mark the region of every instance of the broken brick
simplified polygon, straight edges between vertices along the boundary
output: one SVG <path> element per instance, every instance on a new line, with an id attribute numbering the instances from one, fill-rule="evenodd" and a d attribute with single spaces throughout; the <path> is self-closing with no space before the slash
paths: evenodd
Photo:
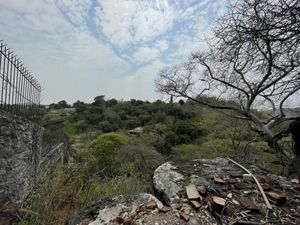
<path id="1" fill-rule="evenodd" d="M 189 221 L 189 215 L 183 212 L 180 213 L 180 218 L 181 218 L 185 221 Z"/>
<path id="2" fill-rule="evenodd" d="M 158 209 L 159 211 L 165 213 L 170 211 L 173 209 L 171 207 L 163 206 L 163 207 Z"/>
<path id="3" fill-rule="evenodd" d="M 223 179 L 216 177 L 214 179 L 215 184 L 216 183 L 221 184 L 225 184 L 226 183 Z"/>
<path id="4" fill-rule="evenodd" d="M 214 195 L 212 199 L 213 201 L 216 205 L 224 207 L 226 202 L 226 200 L 222 198 L 215 196 Z"/>
<path id="5" fill-rule="evenodd" d="M 256 204 L 254 199 L 252 198 L 241 197 L 239 200 L 240 203 L 242 207 L 250 210 L 258 210 L 258 208 L 257 204 Z"/>
<path id="6" fill-rule="evenodd" d="M 191 200 L 191 204 L 197 209 L 201 208 L 202 205 L 197 201 L 195 200 Z"/>
<path id="7" fill-rule="evenodd" d="M 271 198 L 271 199 L 276 201 L 278 205 L 281 205 L 286 203 L 287 199 L 284 193 L 276 192 L 266 192 L 266 195 Z"/>
<path id="8" fill-rule="evenodd" d="M 155 209 L 157 206 L 157 204 L 155 200 L 152 200 L 148 202 L 146 206 L 148 210 L 149 209 Z"/>

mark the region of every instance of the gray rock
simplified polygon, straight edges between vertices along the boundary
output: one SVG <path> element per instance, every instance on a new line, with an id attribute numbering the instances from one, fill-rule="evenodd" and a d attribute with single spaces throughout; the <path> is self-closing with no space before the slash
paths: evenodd
<path id="1" fill-rule="evenodd" d="M 180 185 L 179 187 L 178 182 L 184 179 L 183 175 L 175 171 L 176 167 L 172 166 L 170 162 L 166 162 L 168 163 L 165 163 L 160 166 L 155 170 L 153 179 L 154 187 L 158 192 L 166 203 L 170 205 L 176 197 L 177 193 L 183 190 L 185 190 Z"/>
<path id="2" fill-rule="evenodd" d="M 92 221 L 88 225 L 111 225 L 115 224 L 114 220 L 118 217 L 125 218 L 123 217 L 134 215 L 137 221 L 138 219 L 143 220 L 143 224 L 154 224 L 153 222 L 149 223 L 149 218 L 145 214 L 153 215 L 155 213 L 164 215 L 166 214 L 160 213 L 156 210 L 150 210 L 146 209 L 146 206 L 149 201 L 154 200 L 156 201 L 158 207 L 161 208 L 163 205 L 156 197 L 150 194 L 146 193 L 141 193 L 141 194 L 130 196 L 117 196 L 111 199 L 103 199 L 97 202 L 83 208 L 77 213 L 68 221 L 67 225 L 76 225 L 81 223 L 81 221 L 88 219 Z M 143 211 L 142 212 L 143 217 L 139 217 L 139 210 Z"/>
<path id="3" fill-rule="evenodd" d="M 90 225 L 104 225 L 109 223 L 110 222 L 111 222 L 122 213 L 122 209 L 125 208 L 126 208 L 126 206 L 122 204 L 116 204 L 118 205 L 110 206 L 106 206 L 104 209 L 100 210 L 98 216 L 96 220 L 89 224 Z"/>
<path id="4" fill-rule="evenodd" d="M 190 185 L 186 186 L 186 192 L 188 199 L 200 199 L 201 197 L 197 189 L 196 185 L 192 184 L 188 184 Z"/>
<path id="5" fill-rule="evenodd" d="M 200 177 L 198 176 L 193 174 L 193 175 L 190 176 L 190 183 L 195 185 L 198 186 L 209 186 L 210 184 L 211 183 L 207 180 L 208 179 L 204 177 Z"/>

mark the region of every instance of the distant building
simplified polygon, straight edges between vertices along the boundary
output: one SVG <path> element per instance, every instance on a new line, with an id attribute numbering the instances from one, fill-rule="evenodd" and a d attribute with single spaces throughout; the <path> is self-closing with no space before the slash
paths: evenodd
<path id="1" fill-rule="evenodd" d="M 142 134 L 143 132 L 143 128 L 141 127 L 137 127 L 131 130 L 128 130 L 128 135 L 132 136 L 136 136 Z"/>

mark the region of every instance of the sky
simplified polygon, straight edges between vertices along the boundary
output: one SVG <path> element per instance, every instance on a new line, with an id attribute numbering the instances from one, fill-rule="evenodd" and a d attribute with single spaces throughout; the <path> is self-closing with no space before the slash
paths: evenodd
<path id="1" fill-rule="evenodd" d="M 160 71 L 164 67 L 182 63 L 187 59 L 192 51 L 196 51 L 206 47 L 205 40 L 210 37 L 213 24 L 216 17 L 224 13 L 228 0 L 71 0 L 0 0 L 0 39 L 6 43 L 23 62 L 39 81 L 43 87 L 42 98 L 42 104 L 47 104 L 64 100 L 71 104 L 78 100 L 92 102 L 95 96 L 105 95 L 107 100 L 113 98 L 120 100 L 138 99 L 152 101 L 161 97 L 155 90 L 154 81 Z"/>

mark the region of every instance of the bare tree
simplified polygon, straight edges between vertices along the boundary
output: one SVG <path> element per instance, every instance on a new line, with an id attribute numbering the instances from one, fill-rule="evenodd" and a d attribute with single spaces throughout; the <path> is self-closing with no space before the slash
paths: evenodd
<path id="1" fill-rule="evenodd" d="M 208 50 L 200 52 L 194 52 L 188 62 L 182 65 L 164 69 L 160 73 L 156 83 L 157 90 L 162 93 L 179 97 L 183 97 L 203 105 L 216 109 L 233 111 L 236 118 L 247 120 L 258 134 L 273 147 L 278 149 L 277 136 L 272 132 L 273 128 L 288 120 L 293 120 L 297 118 L 286 115 L 284 109 L 288 101 L 295 98 L 300 89 L 300 0 L 239 0 L 229 6 L 227 13 L 218 19 L 214 32 L 214 36 L 209 45 Z M 267 105 L 272 111 L 270 118 L 263 120 L 256 115 L 253 109 Z M 203 96 L 214 96 L 220 99 L 225 99 L 228 101 L 211 101 Z"/>

